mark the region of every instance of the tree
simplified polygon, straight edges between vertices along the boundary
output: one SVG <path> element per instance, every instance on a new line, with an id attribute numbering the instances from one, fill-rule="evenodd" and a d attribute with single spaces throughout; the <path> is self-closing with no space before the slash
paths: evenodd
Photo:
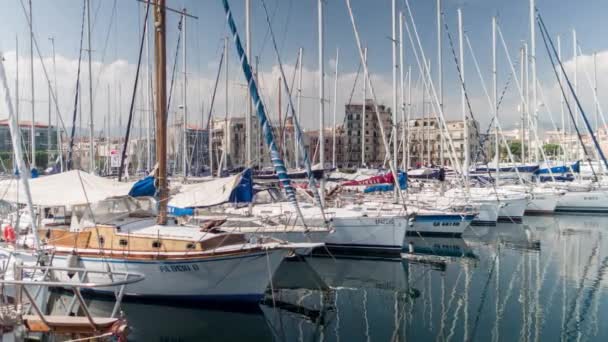
<path id="1" fill-rule="evenodd" d="M 554 157 L 558 156 L 560 152 L 560 146 L 557 144 L 549 143 L 543 145 L 543 149 L 546 155 L 549 157 L 553 156 Z"/>
<path id="2" fill-rule="evenodd" d="M 520 141 L 513 141 L 508 143 L 509 148 L 513 157 L 516 161 L 521 161 L 521 156 L 522 146 Z M 505 145 L 501 146 L 501 159 L 509 159 L 509 154 Z"/>

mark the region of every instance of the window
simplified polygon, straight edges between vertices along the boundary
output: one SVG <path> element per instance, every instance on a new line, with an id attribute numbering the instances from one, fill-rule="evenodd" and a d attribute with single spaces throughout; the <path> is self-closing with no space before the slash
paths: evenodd
<path id="1" fill-rule="evenodd" d="M 105 238 L 103 236 L 99 236 L 98 238 L 98 242 L 100 246 L 103 246 L 105 242 Z"/>
<path id="2" fill-rule="evenodd" d="M 186 247 L 187 249 L 191 250 L 196 248 L 196 244 L 192 242 L 190 243 L 188 243 Z"/>
<path id="3" fill-rule="evenodd" d="M 122 247 L 126 247 L 128 245 L 128 241 L 125 239 L 120 239 L 119 241 L 119 245 Z"/>
<path id="4" fill-rule="evenodd" d="M 161 248 L 162 244 L 160 241 L 156 240 L 152 242 L 152 248 L 157 248 L 155 249 Z"/>

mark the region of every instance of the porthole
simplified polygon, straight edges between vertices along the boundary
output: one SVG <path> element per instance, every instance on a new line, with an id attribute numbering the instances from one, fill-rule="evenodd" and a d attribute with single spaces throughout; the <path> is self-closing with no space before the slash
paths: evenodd
<path id="1" fill-rule="evenodd" d="M 194 243 L 188 243 L 186 246 L 187 249 L 191 250 L 196 248 L 196 244 Z"/>
<path id="2" fill-rule="evenodd" d="M 157 240 L 152 242 L 152 247 L 155 248 L 161 248 L 162 244 L 160 241 Z"/>

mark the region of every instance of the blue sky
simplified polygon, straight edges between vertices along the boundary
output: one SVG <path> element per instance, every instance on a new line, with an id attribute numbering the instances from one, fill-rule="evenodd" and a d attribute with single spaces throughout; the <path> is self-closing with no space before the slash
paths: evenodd
<path id="1" fill-rule="evenodd" d="M 95 102 L 96 111 L 104 113 L 111 111 L 125 112 L 134 76 L 132 67 L 136 62 L 143 4 L 134 0 L 91 0 L 93 61 L 113 66 L 105 68 L 100 65 L 92 77 L 99 80 Z M 457 39 L 456 8 L 463 8 L 465 30 L 470 37 L 486 81 L 490 86 L 491 38 L 491 17 L 496 14 L 514 59 L 521 42 L 529 39 L 528 0 L 497 1 L 493 0 L 444 0 L 444 11 L 453 39 Z M 211 81 L 215 76 L 222 39 L 226 34 L 225 18 L 220 0 L 167 0 L 168 5 L 175 8 L 186 8 L 200 19 L 188 21 L 188 68 L 191 80 L 188 104 L 192 111 L 202 111 L 202 102 L 210 97 Z M 77 0 L 32 0 L 35 33 L 45 58 L 51 55 L 49 36 L 55 36 L 57 54 L 64 58 L 65 72 L 59 74 L 62 115 L 66 117 L 71 107 L 75 78 L 74 63 L 77 59 L 83 1 Z M 316 97 L 317 39 L 317 2 L 313 0 L 265 0 L 273 18 L 272 23 L 279 43 L 283 62 L 293 66 L 298 48 L 304 48 L 304 62 L 307 78 L 304 92 L 307 97 Z M 538 0 L 537 4 L 552 34 L 562 34 L 564 57 L 572 56 L 571 28 L 576 28 L 583 54 L 607 50 L 605 15 L 608 11 L 608 3 L 604 0 Z M 391 58 L 391 43 L 390 0 L 351 0 L 363 43 L 368 46 L 370 70 L 377 82 L 379 97 L 390 106 Z M 338 96 L 339 108 L 346 101 L 359 63 L 354 37 L 344 0 L 327 0 L 326 5 L 326 95 L 333 97 L 333 63 L 336 47 L 340 47 L 339 71 L 342 79 Z M 276 65 L 261 0 L 253 0 L 253 54 L 260 57 L 261 69 L 269 74 L 262 81 L 269 107 L 274 108 Z M 26 0 L 5 0 L 0 15 L 0 50 L 7 54 L 15 49 L 15 36 L 19 39 L 21 60 L 25 60 L 29 54 L 27 25 L 21 6 L 21 1 L 27 6 Z M 436 25 L 434 0 L 409 0 L 427 57 L 431 58 L 432 69 L 436 68 Z M 459 86 L 456 81 L 457 73 L 447 38 L 444 33 L 444 72 L 446 100 L 446 115 L 451 118 L 459 117 Z M 465 76 L 474 107 L 482 122 L 488 108 L 469 54 L 465 50 Z M 242 116 L 244 92 L 239 85 L 241 72 L 234 60 L 234 47 L 230 46 L 231 61 L 230 68 L 231 86 L 229 111 Z M 539 78 L 547 85 L 548 95 L 554 82 L 539 34 L 537 40 Z M 505 97 L 505 126 L 513 124 L 516 113 L 517 94 L 512 84 Z M 169 12 L 168 56 L 171 63 L 175 52 L 177 16 Z M 244 36 L 244 0 L 231 0 L 231 5 L 240 30 Z M 504 53 L 499 45 L 499 92 L 503 88 L 509 72 Z M 305 111 L 311 113 L 304 121 L 307 126 L 314 127 L 317 110 L 312 99 L 304 101 Z M 406 64 L 413 64 L 415 81 L 419 75 L 409 44 L 406 40 Z M 216 110 L 220 113 L 225 112 L 224 100 L 219 97 Z M 20 91 L 27 96 L 29 87 L 24 79 Z M 113 105 L 117 100 L 117 81 L 122 94 L 119 104 Z M 109 110 L 105 106 L 108 86 L 111 105 Z M 399 10 L 405 10 L 404 0 L 397 0 Z M 46 101 L 46 92 L 36 91 L 42 99 L 36 101 Z M 29 71 L 24 68 L 20 71 L 22 77 L 27 79 Z M 103 46 L 110 27 L 107 49 Z M 7 68 L 11 74 L 11 59 L 7 59 Z M 608 71 L 608 56 L 602 60 Z M 104 119 L 96 116 L 96 126 Z M 328 105 L 326 112 L 331 113 L 333 106 Z M 46 116 L 37 113 L 37 120 Z M 579 83 L 585 77 L 579 74 Z M 182 89 L 177 84 L 176 93 Z M 112 72 L 112 76 L 100 74 Z"/>

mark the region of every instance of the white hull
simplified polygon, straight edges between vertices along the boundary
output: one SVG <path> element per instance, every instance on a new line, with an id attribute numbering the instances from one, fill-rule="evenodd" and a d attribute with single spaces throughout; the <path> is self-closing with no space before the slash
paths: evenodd
<path id="1" fill-rule="evenodd" d="M 540 214 L 546 214 L 553 213 L 557 206 L 558 202 L 562 196 L 560 193 L 533 193 L 533 198 L 529 202 L 525 212 L 527 213 Z"/>
<path id="2" fill-rule="evenodd" d="M 608 192 L 601 190 L 594 190 L 592 191 L 577 191 L 569 192 L 562 196 L 558 202 L 556 209 L 557 212 L 586 213 L 608 213 Z"/>
<path id="3" fill-rule="evenodd" d="M 499 203 L 493 202 L 478 202 L 479 208 L 479 214 L 472 221 L 471 225 L 478 226 L 495 226 L 498 219 Z"/>
<path id="4" fill-rule="evenodd" d="M 464 231 L 470 224 L 474 217 L 473 215 L 468 215 L 464 216 L 456 214 L 417 214 L 414 220 L 413 225 L 408 231 L 406 235 L 411 236 L 461 236 Z"/>
<path id="5" fill-rule="evenodd" d="M 187 300 L 249 301 L 257 301 L 263 296 L 271 277 L 289 251 L 284 249 L 274 249 L 266 251 L 230 256 L 207 257 L 176 261 L 150 260 L 128 260 L 116 258 L 81 257 L 77 266 L 92 270 L 106 271 L 107 264 L 112 272 L 138 272 L 145 275 L 145 280 L 127 286 L 125 295 L 130 296 L 147 297 L 156 299 Z M 52 266 L 67 267 L 67 257 L 63 255 L 55 255 Z M 88 276 L 90 282 L 108 282 L 106 275 Z M 111 289 L 99 288 L 99 293 L 114 294 Z M 63 273 L 60 277 L 67 277 Z"/>
<path id="6" fill-rule="evenodd" d="M 498 217 L 498 221 L 507 222 L 522 222 L 525 211 L 528 205 L 528 198 L 517 198 L 513 199 L 509 198 L 501 198 L 500 201 L 502 205 L 499 209 Z"/>
<path id="7" fill-rule="evenodd" d="M 345 248 L 365 251 L 366 250 L 390 250 L 401 251 L 408 224 L 408 217 L 363 217 L 341 218 L 336 217 L 332 221 L 334 232 L 326 237 L 325 243 L 328 247 L 337 248 Z"/>

